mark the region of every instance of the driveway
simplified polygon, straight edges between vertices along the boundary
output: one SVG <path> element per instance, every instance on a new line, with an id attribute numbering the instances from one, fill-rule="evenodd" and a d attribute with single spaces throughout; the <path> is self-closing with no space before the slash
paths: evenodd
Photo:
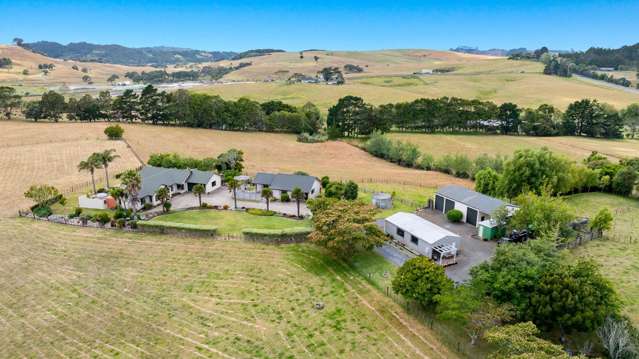
<path id="1" fill-rule="evenodd" d="M 226 205 L 233 208 L 234 204 L 232 193 L 225 187 L 221 187 L 210 193 L 202 195 L 202 202 L 211 205 L 223 206 Z M 176 210 L 197 207 L 199 206 L 198 198 L 193 194 L 188 192 L 183 194 L 177 195 L 172 198 L 172 209 Z M 287 202 L 271 201 L 270 206 L 270 210 L 280 213 L 295 215 L 297 214 L 297 207 L 295 201 Z M 238 199 L 237 204 L 238 208 L 253 208 L 266 209 L 266 202 L 263 200 L 258 202 L 248 201 L 242 201 Z M 309 216 L 311 213 L 305 203 L 301 201 L 300 206 L 300 214 L 303 216 Z"/>
<path id="2" fill-rule="evenodd" d="M 445 268 L 446 273 L 449 278 L 457 283 L 461 283 L 470 279 L 470 272 L 471 268 L 490 259 L 494 255 L 496 247 L 496 241 L 484 241 L 479 238 L 477 234 L 477 228 L 469 224 L 455 223 L 449 222 L 443 214 L 432 210 L 427 209 L 416 212 L 416 214 L 437 225 L 459 235 L 462 239 L 460 246 L 460 252 L 457 257 L 457 263 Z M 415 254 L 391 243 L 381 246 L 374 250 L 396 266 L 400 266 L 407 260 L 415 256 Z M 383 220 L 378 220 L 377 225 L 383 229 Z"/>

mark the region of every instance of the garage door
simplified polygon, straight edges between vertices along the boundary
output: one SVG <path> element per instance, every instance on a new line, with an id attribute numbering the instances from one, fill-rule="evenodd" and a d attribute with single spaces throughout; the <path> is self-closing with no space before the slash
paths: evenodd
<path id="1" fill-rule="evenodd" d="M 466 218 L 466 222 L 470 224 L 475 225 L 477 224 L 477 216 L 478 214 L 476 210 L 471 208 L 467 208 Z"/>
<path id="2" fill-rule="evenodd" d="M 455 202 L 451 200 L 447 199 L 445 201 L 445 208 L 444 212 L 446 213 L 451 210 L 455 208 Z"/>
<path id="3" fill-rule="evenodd" d="M 435 200 L 435 209 L 442 212 L 444 211 L 444 198 L 438 195 L 436 195 Z"/>

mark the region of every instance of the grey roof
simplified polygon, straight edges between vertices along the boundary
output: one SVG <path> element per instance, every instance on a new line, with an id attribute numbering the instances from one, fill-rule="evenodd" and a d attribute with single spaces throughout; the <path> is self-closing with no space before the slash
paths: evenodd
<path id="1" fill-rule="evenodd" d="M 456 185 L 447 185 L 439 189 L 437 193 L 438 194 L 488 214 L 492 214 L 499 206 L 508 205 L 508 203 L 493 197 L 488 196 L 484 194 L 470 190 L 464 187 Z"/>
<path id="2" fill-rule="evenodd" d="M 213 172 L 197 170 L 198 169 L 192 169 L 194 170 L 190 170 L 190 175 L 187 180 L 188 183 L 205 184 L 205 185 L 209 183 L 214 174 Z"/>
<path id="3" fill-rule="evenodd" d="M 185 169 L 165 168 L 150 166 L 144 166 L 140 172 L 141 182 L 141 189 L 138 195 L 140 198 L 152 195 L 162 186 L 170 186 L 176 184 L 183 184 L 187 182 L 194 183 L 199 183 L 206 184 L 215 173 L 204 171 Z"/>
<path id="4" fill-rule="evenodd" d="M 295 187 L 299 187 L 303 192 L 308 193 L 310 192 L 317 178 L 305 175 L 281 174 L 260 173 L 256 174 L 253 183 L 258 184 L 267 185 L 272 189 L 288 191 L 292 191 Z"/>

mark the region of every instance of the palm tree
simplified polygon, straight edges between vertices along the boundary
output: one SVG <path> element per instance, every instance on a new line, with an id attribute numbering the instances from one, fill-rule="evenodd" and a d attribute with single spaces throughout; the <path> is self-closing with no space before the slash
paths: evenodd
<path id="1" fill-rule="evenodd" d="M 109 189 L 109 195 L 114 198 L 121 207 L 126 208 L 126 205 L 123 205 L 125 201 L 122 201 L 122 200 L 124 196 L 124 192 L 122 188 L 118 187 L 114 187 L 114 188 Z"/>
<path id="2" fill-rule="evenodd" d="M 298 187 L 294 187 L 291 193 L 291 197 L 296 200 L 297 210 L 297 216 L 300 217 L 300 201 L 304 199 L 305 196 L 303 191 Z"/>
<path id="3" fill-rule="evenodd" d="M 261 192 L 261 197 L 265 199 L 266 201 L 267 211 L 270 211 L 270 201 L 273 197 L 273 193 L 271 189 L 267 187 L 268 188 L 263 188 Z"/>
<path id="4" fill-rule="evenodd" d="M 237 209 L 237 198 L 236 193 L 237 187 L 238 189 L 240 185 L 239 181 L 238 181 L 233 178 L 232 178 L 227 181 L 227 185 L 229 189 L 229 190 L 233 192 L 234 206 L 235 209 Z"/>
<path id="5" fill-rule="evenodd" d="M 90 173 L 91 175 L 93 190 L 94 194 L 96 191 L 96 186 L 95 182 L 94 173 L 96 169 L 101 168 L 101 164 L 99 162 L 95 153 L 85 160 L 80 162 L 77 167 L 79 171 L 86 171 Z"/>
<path id="6" fill-rule="evenodd" d="M 104 167 L 106 178 L 106 182 L 107 188 L 110 188 L 109 179 L 108 168 L 109 164 L 115 160 L 115 159 L 120 157 L 119 155 L 113 154 L 115 153 L 115 149 L 109 149 L 102 152 L 99 152 L 94 154 L 99 164 Z"/>
<path id="7" fill-rule="evenodd" d="M 133 211 L 136 213 L 136 207 L 135 205 L 138 199 L 137 197 L 139 192 L 141 188 L 141 178 L 138 172 L 134 170 L 128 170 L 121 174 L 121 183 L 125 186 L 125 190 L 127 194 L 130 198 Z"/>
<path id="8" fill-rule="evenodd" d="M 193 194 L 197 196 L 198 198 L 200 208 L 202 205 L 202 198 L 201 200 L 202 195 L 205 191 L 205 186 L 202 184 L 196 184 L 192 189 Z"/>
<path id="9" fill-rule="evenodd" d="M 166 204 L 171 198 L 171 194 L 167 186 L 163 186 L 159 188 L 158 189 L 155 195 L 158 200 L 162 203 L 163 211 L 166 212 Z"/>

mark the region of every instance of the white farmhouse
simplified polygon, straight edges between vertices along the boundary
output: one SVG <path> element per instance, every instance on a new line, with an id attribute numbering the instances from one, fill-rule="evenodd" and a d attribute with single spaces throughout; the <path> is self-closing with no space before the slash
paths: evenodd
<path id="1" fill-rule="evenodd" d="M 453 264 L 456 260 L 456 256 L 461 244 L 461 237 L 413 213 L 402 212 L 398 212 L 385 219 L 384 224 L 384 232 L 410 249 L 436 261 L 441 264 L 445 258 L 452 258 Z"/>
<path id="2" fill-rule="evenodd" d="M 284 174 L 275 174 L 258 172 L 252 182 L 256 185 L 256 192 L 260 193 L 263 188 L 271 188 L 274 197 L 280 199 L 281 195 L 284 193 L 290 194 L 294 188 L 299 187 L 304 194 L 305 199 L 311 199 L 316 197 L 320 194 L 321 188 L 321 182 L 315 177 L 306 175 Z"/>
<path id="3" fill-rule="evenodd" d="M 205 185 L 205 193 L 209 193 L 215 190 L 221 186 L 221 177 L 217 174 L 212 172 L 193 169 L 185 169 L 165 168 L 150 166 L 144 166 L 140 172 L 141 182 L 141 188 L 138 194 L 138 202 L 136 205 L 141 208 L 148 203 L 155 207 L 161 203 L 156 197 L 155 193 L 159 188 L 164 187 L 168 188 L 172 196 L 191 191 L 195 185 L 200 184 Z"/>

